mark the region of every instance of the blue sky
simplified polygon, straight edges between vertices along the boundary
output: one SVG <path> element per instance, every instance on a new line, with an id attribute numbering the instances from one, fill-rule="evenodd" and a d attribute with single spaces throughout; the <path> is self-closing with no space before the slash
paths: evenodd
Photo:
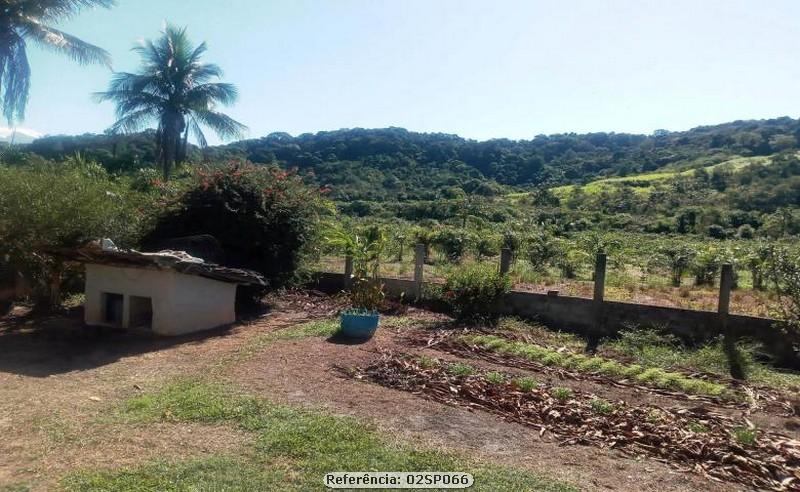
<path id="1" fill-rule="evenodd" d="M 282 130 L 294 134 L 342 128 L 399 126 L 418 131 L 455 133 L 470 138 L 529 138 L 542 133 L 605 131 L 646 132 L 661 128 L 676 130 L 740 119 L 800 114 L 800 2 L 772 0 L 615 1 L 327 0 L 122 0 L 111 10 L 88 11 L 58 27 L 107 49 L 114 56 L 114 70 L 133 71 L 139 63 L 130 48 L 138 39 L 157 36 L 164 20 L 188 27 L 193 40 L 209 42 L 208 60 L 223 66 L 226 80 L 238 85 L 242 98 L 228 113 L 249 126 L 251 138 Z M 20 126 L 50 134 L 100 132 L 113 122 L 113 105 L 92 103 L 90 93 L 104 89 L 111 75 L 104 67 L 80 67 L 58 55 L 30 46 L 33 82 L 27 118 Z"/>

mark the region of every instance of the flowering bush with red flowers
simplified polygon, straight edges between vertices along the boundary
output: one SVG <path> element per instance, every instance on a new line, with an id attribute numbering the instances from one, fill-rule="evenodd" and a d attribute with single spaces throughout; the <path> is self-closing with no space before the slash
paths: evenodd
<path id="1" fill-rule="evenodd" d="M 143 245 L 156 244 L 170 238 L 204 234 L 209 234 L 219 241 L 224 251 L 226 266 L 252 269 L 264 274 L 269 281 L 271 289 L 283 287 L 296 278 L 303 261 L 317 239 L 319 218 L 329 210 L 330 206 L 318 189 L 305 185 L 298 173 L 274 167 L 259 166 L 244 162 L 231 162 L 223 166 L 197 168 L 192 186 L 166 207 L 165 213 L 158 218 L 152 231 L 144 238 Z"/>

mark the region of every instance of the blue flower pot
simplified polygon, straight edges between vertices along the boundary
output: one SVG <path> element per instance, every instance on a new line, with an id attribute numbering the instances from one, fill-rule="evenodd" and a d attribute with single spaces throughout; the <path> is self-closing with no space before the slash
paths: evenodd
<path id="1" fill-rule="evenodd" d="M 380 315 L 376 312 L 348 312 L 346 311 L 341 314 L 340 331 L 342 335 L 348 338 L 359 339 L 368 339 L 372 337 L 378 327 Z"/>

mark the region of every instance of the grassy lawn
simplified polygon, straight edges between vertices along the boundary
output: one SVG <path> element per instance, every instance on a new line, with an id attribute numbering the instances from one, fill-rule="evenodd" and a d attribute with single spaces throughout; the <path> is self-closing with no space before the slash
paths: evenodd
<path id="1" fill-rule="evenodd" d="M 420 449 L 394 443 L 382 437 L 372 428 L 352 418 L 335 416 L 273 404 L 247 395 L 236 394 L 222 386 L 189 379 L 172 384 L 157 392 L 136 397 L 124 402 L 117 418 L 129 423 L 168 422 L 193 422 L 211 425 L 229 425 L 256 434 L 255 444 L 244 456 L 217 455 L 184 461 L 158 460 L 135 467 L 115 470 L 87 470 L 73 473 L 62 480 L 63 488 L 72 491 L 137 491 L 148 490 L 171 491 L 207 490 L 323 490 L 323 474 L 332 471 L 469 471 L 475 475 L 474 490 L 499 491 L 535 490 L 540 491 L 571 491 L 574 487 L 529 473 L 508 468 L 472 463 L 452 454 L 430 449 Z"/>

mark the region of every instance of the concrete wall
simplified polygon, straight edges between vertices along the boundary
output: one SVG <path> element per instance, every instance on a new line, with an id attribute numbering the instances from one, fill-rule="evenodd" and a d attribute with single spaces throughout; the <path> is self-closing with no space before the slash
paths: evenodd
<path id="1" fill-rule="evenodd" d="M 565 331 L 587 334 L 596 333 L 602 336 L 611 336 L 628 325 L 662 327 L 688 341 L 706 341 L 722 333 L 719 314 L 713 312 L 608 301 L 597 303 L 591 299 L 513 291 L 494 307 L 497 314 L 514 315 L 541 321 L 551 327 Z M 774 319 L 732 314 L 727 317 L 729 326 L 736 336 L 753 338 L 762 341 L 781 363 L 794 366 L 796 361 L 790 346 L 781 332 L 773 327 Z M 410 300 L 414 300 L 415 282 L 410 280 L 383 278 L 387 295 L 397 298 L 402 292 Z M 337 292 L 343 289 L 345 275 L 333 273 L 320 273 L 315 277 L 314 287 L 327 292 Z"/>
<path id="2" fill-rule="evenodd" d="M 105 322 L 103 293 L 123 294 L 123 307 L 122 328 L 128 328 L 131 307 L 130 296 L 151 298 L 152 303 L 152 332 L 163 335 L 177 335 L 204 330 L 236 322 L 235 307 L 236 285 L 193 275 L 188 275 L 166 270 L 131 268 L 94 264 L 86 264 L 86 289 L 85 322 L 90 325 L 109 325 Z"/>

